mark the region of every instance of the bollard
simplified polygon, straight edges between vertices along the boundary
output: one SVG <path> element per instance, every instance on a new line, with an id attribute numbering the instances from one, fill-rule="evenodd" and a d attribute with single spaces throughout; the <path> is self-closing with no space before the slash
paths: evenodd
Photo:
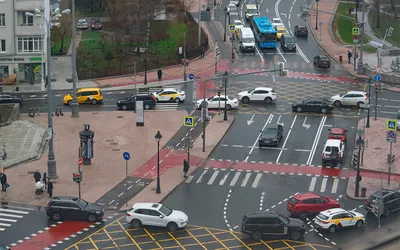
<path id="1" fill-rule="evenodd" d="M 60 116 L 60 108 L 61 107 L 57 106 L 55 114 L 57 115 L 55 116 Z"/>
<path id="2" fill-rule="evenodd" d="M 361 197 L 366 197 L 366 193 L 367 189 L 366 187 L 362 187 L 361 190 Z"/>
<path id="3" fill-rule="evenodd" d="M 341 55 L 339 57 L 339 61 L 342 62 L 343 62 L 343 59 Z"/>
<path id="4" fill-rule="evenodd" d="M 35 110 L 38 111 L 34 114 L 38 116 L 40 115 L 40 108 L 38 108 Z"/>
<path id="5" fill-rule="evenodd" d="M 353 167 L 357 167 L 358 163 L 358 151 L 354 151 L 352 161 L 352 165 Z"/>
<path id="6" fill-rule="evenodd" d="M 30 106 L 28 116 L 31 117 L 35 117 L 35 113 L 33 108 L 31 107 Z"/>
<path id="7" fill-rule="evenodd" d="M 59 113 L 62 117 L 64 115 L 62 111 L 62 106 L 59 106 Z"/>

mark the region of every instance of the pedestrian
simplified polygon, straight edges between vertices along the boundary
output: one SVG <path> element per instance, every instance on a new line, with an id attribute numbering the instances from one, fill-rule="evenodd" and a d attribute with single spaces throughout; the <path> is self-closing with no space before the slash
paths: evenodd
<path id="1" fill-rule="evenodd" d="M 6 190 L 8 187 L 9 186 L 7 182 L 7 177 L 5 173 L 4 172 L 3 170 L 0 174 L 0 181 L 2 189 L 1 191 L 4 192 L 6 192 Z"/>
<path id="2" fill-rule="evenodd" d="M 43 180 L 42 178 L 43 184 L 45 189 L 47 189 L 47 175 L 45 172 L 43 175 Z"/>
<path id="3" fill-rule="evenodd" d="M 37 169 L 33 176 L 34 176 L 35 183 L 39 182 L 41 179 L 41 174 L 38 169 Z"/>
<path id="4" fill-rule="evenodd" d="M 185 158 L 184 161 L 183 166 L 184 178 L 187 178 L 187 173 L 189 170 L 189 165 L 187 160 Z"/>
<path id="5" fill-rule="evenodd" d="M 157 72 L 159 82 L 160 80 L 161 82 L 162 76 L 162 71 L 160 68 Z"/>
<path id="6" fill-rule="evenodd" d="M 53 190 L 53 184 L 51 180 L 50 179 L 49 177 L 47 180 L 47 191 L 49 195 L 49 198 L 52 198 Z"/>
<path id="7" fill-rule="evenodd" d="M 352 54 L 350 50 L 349 49 L 347 53 L 348 55 L 348 61 L 350 65 L 351 63 Z"/>
<path id="8" fill-rule="evenodd" d="M 204 48 L 202 45 L 200 49 L 201 53 L 201 58 L 204 58 L 205 50 L 204 52 Z"/>

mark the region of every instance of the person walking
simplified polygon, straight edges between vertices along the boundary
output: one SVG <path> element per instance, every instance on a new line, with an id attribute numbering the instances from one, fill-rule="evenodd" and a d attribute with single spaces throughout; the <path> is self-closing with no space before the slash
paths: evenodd
<path id="1" fill-rule="evenodd" d="M 47 180 L 47 191 L 49 195 L 49 198 L 52 198 L 53 190 L 54 186 L 53 188 L 53 184 L 51 180 L 50 179 L 49 177 Z"/>
<path id="2" fill-rule="evenodd" d="M 4 192 L 6 192 L 6 190 L 8 187 L 7 181 L 7 177 L 5 173 L 4 172 L 3 170 L 0 174 L 0 181 L 2 189 L 1 191 Z"/>
<path id="3" fill-rule="evenodd" d="M 162 71 L 160 68 L 157 72 L 159 82 L 160 80 L 161 82 L 162 76 Z"/>
<path id="4" fill-rule="evenodd" d="M 352 54 L 350 50 L 349 49 L 347 53 L 348 55 L 348 63 L 351 64 L 351 62 Z"/>
<path id="5" fill-rule="evenodd" d="M 184 161 L 183 166 L 184 178 L 187 178 L 187 173 L 189 170 L 189 165 L 187 160 L 185 158 Z"/>
<path id="6" fill-rule="evenodd" d="M 41 179 L 41 174 L 38 169 L 34 172 L 33 178 L 34 176 L 35 183 L 39 182 Z"/>
<path id="7" fill-rule="evenodd" d="M 200 49 L 201 53 L 201 58 L 204 58 L 205 56 L 205 51 L 203 46 L 202 45 Z"/>
<path id="8" fill-rule="evenodd" d="M 45 189 L 47 189 L 47 174 L 45 173 L 44 172 L 42 181 Z"/>

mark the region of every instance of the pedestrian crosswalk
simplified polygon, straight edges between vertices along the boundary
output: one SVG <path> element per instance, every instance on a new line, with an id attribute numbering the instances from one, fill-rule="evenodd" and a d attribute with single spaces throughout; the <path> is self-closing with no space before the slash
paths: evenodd
<path id="1" fill-rule="evenodd" d="M 263 61 L 248 60 L 244 61 L 241 61 L 239 66 L 238 64 L 238 69 L 256 69 L 265 70 L 266 68 L 270 68 L 276 66 L 279 62 L 279 60 L 275 61 Z M 285 69 L 289 70 L 304 69 L 317 69 L 317 67 L 312 63 L 314 62 L 308 63 L 304 61 L 289 61 L 284 64 Z M 342 69 L 341 68 L 341 66 L 337 64 L 332 63 L 330 68 L 326 70 L 325 68 L 325 71 Z"/>
<path id="2" fill-rule="evenodd" d="M 297 191 L 302 192 L 307 192 L 328 193 L 335 194 L 342 191 L 339 189 L 346 186 L 347 178 L 343 177 L 319 176 L 313 176 L 309 174 L 301 174 L 272 172 L 260 171 L 227 169 L 207 168 L 199 168 L 185 180 L 185 184 L 193 184 L 215 186 L 241 187 L 246 188 L 261 188 L 261 183 L 267 183 L 272 186 L 272 181 L 278 179 L 273 175 L 286 176 L 291 176 L 298 179 L 299 186 Z"/>
<path id="3" fill-rule="evenodd" d="M 23 217 L 27 215 L 32 211 L 35 209 L 31 208 L 14 206 L 8 206 L 6 207 L 0 207 L 0 232 L 4 231 L 8 228 L 12 226 L 12 224 L 23 218 Z"/>
<path id="4" fill-rule="evenodd" d="M 153 110 L 147 110 L 150 111 L 173 111 L 178 110 L 178 103 L 157 103 L 155 109 Z"/>

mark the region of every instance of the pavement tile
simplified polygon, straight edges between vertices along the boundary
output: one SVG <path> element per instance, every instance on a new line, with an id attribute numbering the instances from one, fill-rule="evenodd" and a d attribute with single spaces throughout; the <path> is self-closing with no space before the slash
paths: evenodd
<path id="1" fill-rule="evenodd" d="M 347 196 L 352 199 L 362 200 L 366 200 L 372 194 L 377 191 L 381 189 L 386 189 L 395 190 L 399 189 L 400 185 L 400 183 L 396 181 L 391 181 L 390 185 L 388 185 L 386 176 L 383 176 L 384 180 L 373 178 L 367 178 L 363 177 L 360 183 L 360 187 L 359 192 L 360 196 L 361 196 L 361 190 L 362 188 L 366 188 L 366 197 L 355 197 L 355 187 L 356 177 L 350 177 L 348 182 L 348 186 L 346 192 Z"/>

